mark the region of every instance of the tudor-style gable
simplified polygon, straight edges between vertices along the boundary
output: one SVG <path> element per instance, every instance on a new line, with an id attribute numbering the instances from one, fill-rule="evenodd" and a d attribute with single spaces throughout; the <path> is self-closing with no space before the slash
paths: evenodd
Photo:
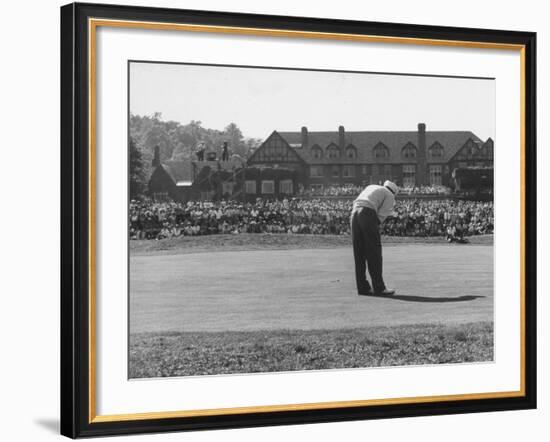
<path id="1" fill-rule="evenodd" d="M 492 138 L 488 138 L 485 142 L 480 148 L 478 153 L 479 157 L 483 158 L 483 159 L 492 161 L 494 157 L 494 142 Z"/>
<path id="2" fill-rule="evenodd" d="M 452 159 L 452 160 L 464 162 L 462 161 L 472 161 L 477 154 L 479 147 L 477 143 L 471 138 L 469 138 L 457 152 Z"/>
<path id="3" fill-rule="evenodd" d="M 267 165 L 282 164 L 288 164 L 292 163 L 301 164 L 303 161 L 292 147 L 275 131 L 274 131 L 251 156 L 248 160 L 248 164 L 263 164 Z"/>
<path id="4" fill-rule="evenodd" d="M 451 168 L 478 167 L 493 167 L 493 150 L 494 146 L 492 138 L 487 139 L 485 143 L 469 138 L 450 160 L 449 162 Z"/>

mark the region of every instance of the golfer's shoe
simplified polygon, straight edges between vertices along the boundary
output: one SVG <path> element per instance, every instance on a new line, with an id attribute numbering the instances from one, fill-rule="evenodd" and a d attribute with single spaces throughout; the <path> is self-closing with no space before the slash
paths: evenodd
<path id="1" fill-rule="evenodd" d="M 375 295 L 380 296 L 388 296 L 396 294 L 394 289 L 390 289 L 386 288 L 384 290 L 375 292 Z"/>
<path id="2" fill-rule="evenodd" d="M 371 290 L 360 290 L 362 291 L 358 291 L 358 295 L 361 296 L 371 296 L 373 295 L 373 291 Z"/>

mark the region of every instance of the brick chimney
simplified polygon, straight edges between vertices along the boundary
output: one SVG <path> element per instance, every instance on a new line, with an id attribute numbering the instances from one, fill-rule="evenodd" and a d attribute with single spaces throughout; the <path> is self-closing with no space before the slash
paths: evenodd
<path id="1" fill-rule="evenodd" d="M 418 140 L 417 145 L 418 149 L 417 158 L 417 162 L 416 185 L 425 185 L 427 182 L 427 175 L 426 152 L 426 123 L 418 123 Z"/>
<path id="2" fill-rule="evenodd" d="M 345 131 L 344 126 L 339 126 L 338 130 L 339 134 L 339 147 L 342 152 L 345 148 Z"/>
<path id="3" fill-rule="evenodd" d="M 161 162 L 160 161 L 160 149 L 158 145 L 157 144 L 154 148 L 154 156 L 152 162 L 152 167 L 155 168 L 159 166 L 160 166 Z"/>
<path id="4" fill-rule="evenodd" d="M 308 131 L 307 127 L 303 126 L 301 129 L 301 136 L 302 144 L 302 148 L 307 148 L 308 146 Z"/>

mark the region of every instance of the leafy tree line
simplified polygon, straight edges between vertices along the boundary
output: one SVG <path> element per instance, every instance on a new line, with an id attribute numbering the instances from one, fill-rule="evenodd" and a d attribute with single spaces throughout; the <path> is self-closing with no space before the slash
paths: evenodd
<path id="1" fill-rule="evenodd" d="M 133 199 L 139 199 L 145 193 L 146 185 L 145 164 L 142 151 L 138 148 L 132 136 L 130 137 L 129 146 L 129 176 L 130 198 Z"/>
<path id="2" fill-rule="evenodd" d="M 227 125 L 223 131 L 203 127 L 200 121 L 193 120 L 186 125 L 175 121 L 163 121 L 161 113 L 156 112 L 151 116 L 130 115 L 130 193 L 133 198 L 138 197 L 145 191 L 146 184 L 152 172 L 152 162 L 155 146 L 159 145 L 160 161 L 196 159 L 195 154 L 198 144 L 203 143 L 207 151 L 215 151 L 219 159 L 221 156 L 221 148 L 224 141 L 228 142 L 231 154 L 236 154 L 245 159 L 260 145 L 262 140 L 244 136 L 238 126 L 232 122 Z"/>

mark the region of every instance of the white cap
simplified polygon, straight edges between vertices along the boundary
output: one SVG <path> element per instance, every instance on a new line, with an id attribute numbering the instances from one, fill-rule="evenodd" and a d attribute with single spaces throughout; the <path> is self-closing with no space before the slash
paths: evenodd
<path id="1" fill-rule="evenodd" d="M 397 194 L 398 188 L 398 186 L 394 183 L 388 180 L 386 180 L 383 185 L 392 191 L 393 194 Z"/>

